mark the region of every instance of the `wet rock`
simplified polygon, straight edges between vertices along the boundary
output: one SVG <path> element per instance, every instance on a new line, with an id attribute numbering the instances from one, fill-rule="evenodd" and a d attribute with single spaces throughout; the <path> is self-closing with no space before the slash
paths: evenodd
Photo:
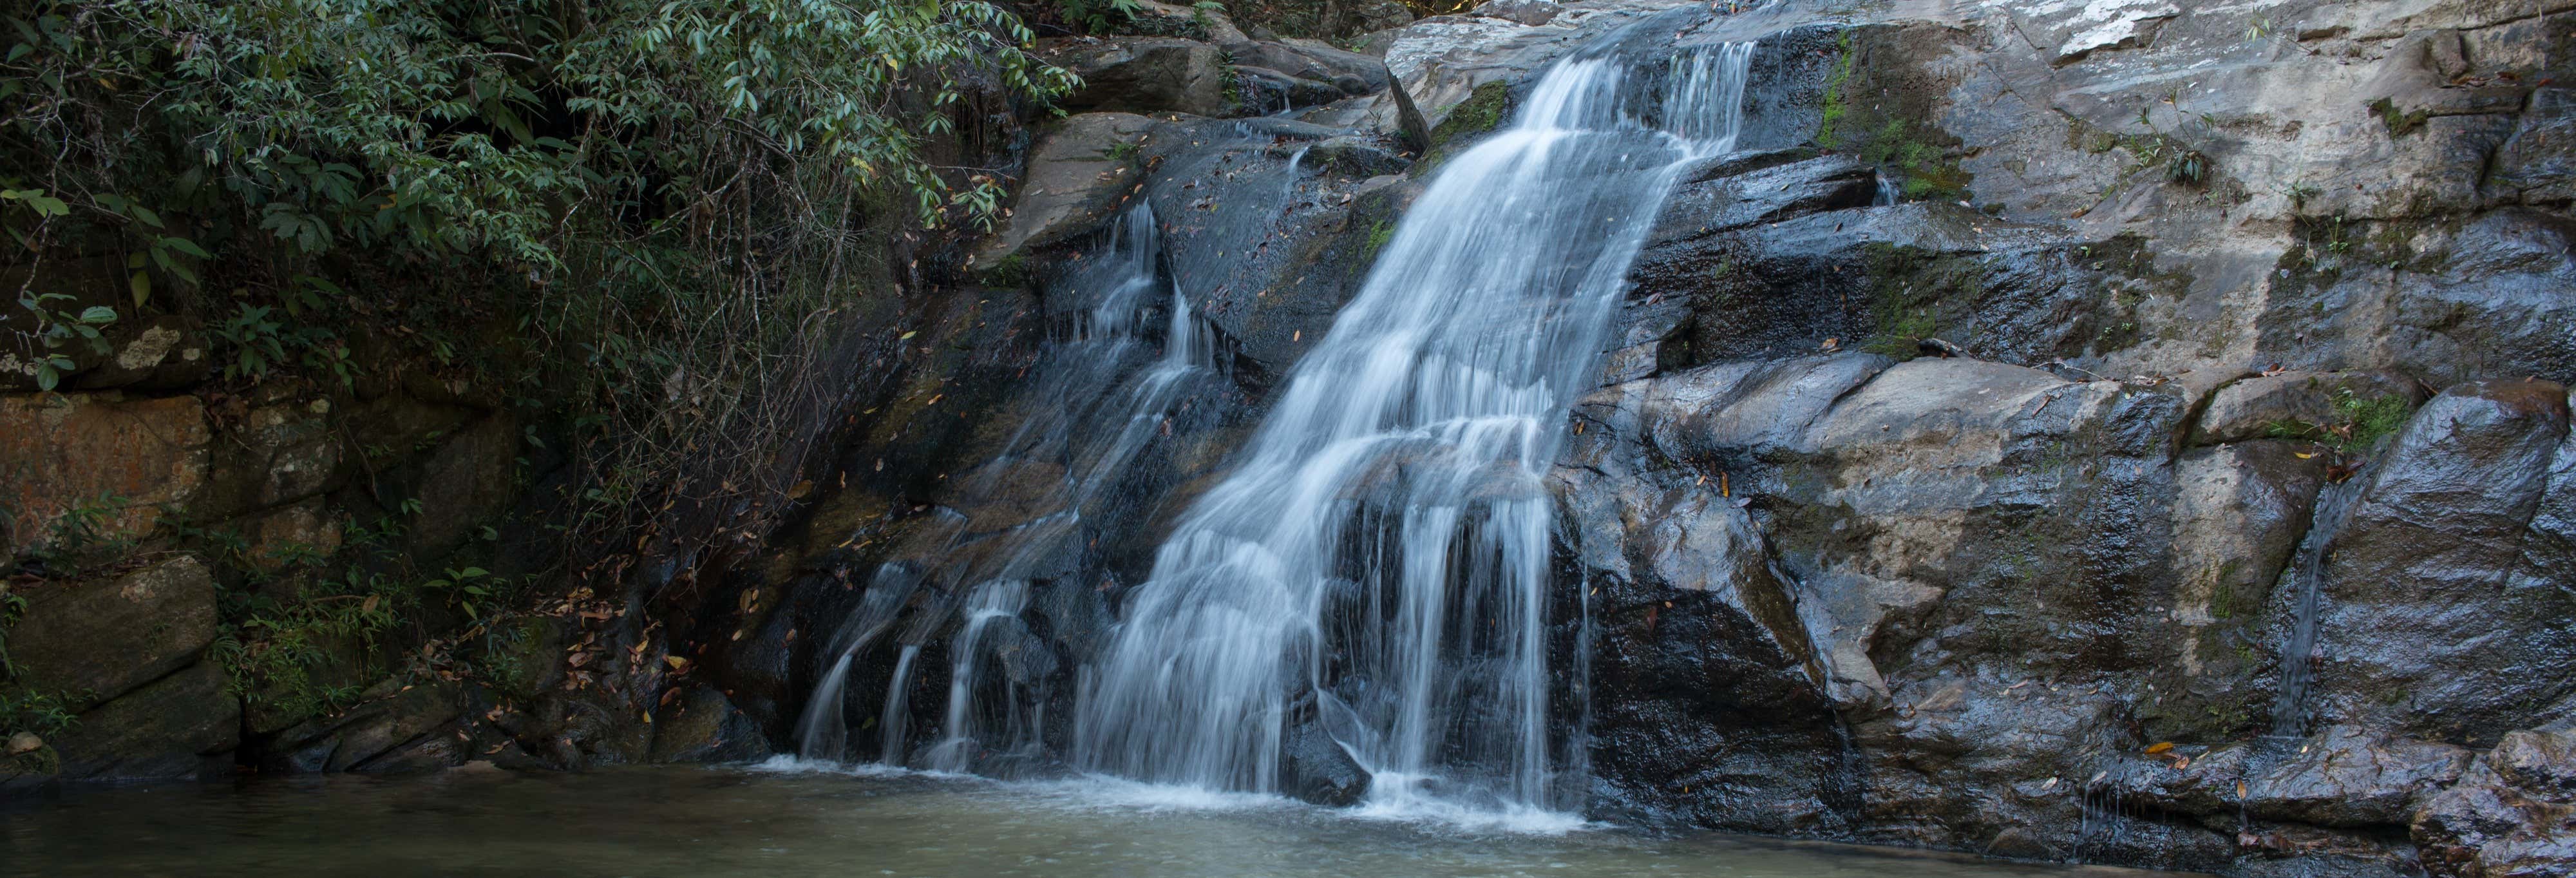
<path id="1" fill-rule="evenodd" d="M 65 693 L 67 709 L 78 712 L 124 695 L 198 661 L 216 634 L 216 585 L 211 571 L 193 555 L 180 554 L 119 576 L 48 584 L 21 593 L 28 600 L 23 617 L 8 629 L 5 644 L 19 683 L 44 691 Z"/>
<path id="2" fill-rule="evenodd" d="M 1234 68 L 1245 112 L 1257 115 L 1268 115 L 1294 109 L 1330 103 L 1345 97 L 1344 91 L 1332 84 L 1298 77 L 1265 68 L 1245 65 Z"/>
<path id="3" fill-rule="evenodd" d="M 2568 758 L 2576 733 L 2520 730 L 2506 734 L 2499 746 L 2472 766 L 2454 786 L 2426 800 L 2412 815 L 2410 837 L 2420 847 L 2425 868 L 2434 875 L 2485 878 L 2576 874 L 2576 795 L 2571 795 L 2567 780 L 2576 776 L 2576 764 Z"/>
<path id="4" fill-rule="evenodd" d="M 2129 779 L 2138 786 L 2128 792 L 2151 802 L 2197 813 L 2222 814 L 2236 808 L 2250 818 L 2321 826 L 2360 828 L 2404 824 L 2418 802 L 2459 780 L 2473 758 L 2471 750 L 2439 743 L 2398 739 L 2352 727 L 2335 727 L 2300 741 L 2269 740 L 2227 745 L 2199 755 L 2181 769 L 2152 770 Z"/>
<path id="5" fill-rule="evenodd" d="M 969 264 L 974 271 L 991 272 L 1003 269 L 1030 249 L 1058 243 L 1091 229 L 1136 187 L 1140 180 L 1133 157 L 1134 150 L 1155 123 L 1146 117 L 1121 113 L 1089 113 L 1070 117 L 1044 136 L 1031 151 L 1026 170 L 1010 214 L 996 240 L 979 249 Z"/>
<path id="6" fill-rule="evenodd" d="M 1243 41 L 1223 46 L 1236 65 L 1270 71 L 1295 79 L 1330 85 L 1345 95 L 1365 95 L 1387 88 L 1392 81 L 1384 59 L 1343 50 L 1319 40 L 1290 39 L 1277 41 Z"/>
<path id="7" fill-rule="evenodd" d="M 2576 595 L 2515 575 L 2524 563 L 2522 544 L 2550 487 L 2552 468 L 2570 434 L 2567 390 L 2551 382 L 2505 381 L 2468 383 L 2444 391 L 2416 413 L 2369 472 L 2359 500 L 2329 549 L 2324 572 L 2330 602 L 2318 619 L 2317 715 L 2329 721 L 2397 729 L 2413 737 L 2486 743 L 2576 693 L 2576 670 L 2559 659 L 2576 646 L 2565 620 L 2576 617 Z"/>
<path id="8" fill-rule="evenodd" d="M 1035 53 L 1046 62 L 1080 75 L 1083 85 L 1058 103 L 1071 110 L 1137 113 L 1172 111 L 1207 116 L 1227 115 L 1233 108 L 1225 102 L 1224 58 L 1215 46 L 1191 40 L 1166 37 L 1115 36 L 1041 40 Z"/>
<path id="9" fill-rule="evenodd" d="M 1371 777 L 1349 754 L 1346 750 L 1318 725 L 1307 722 L 1292 728 L 1285 741 L 1281 770 L 1283 791 L 1298 799 L 1332 807 L 1343 807 L 1355 804 L 1367 793 Z"/>
<path id="10" fill-rule="evenodd" d="M 202 404 L 192 397 L 141 399 L 112 392 L 0 396 L 0 472 L 9 474 L 0 484 L 0 506 L 11 510 L 9 554 L 52 540 L 57 520 L 76 509 L 101 515 L 95 526 L 98 539 L 133 539 L 150 531 L 168 508 L 187 508 L 207 482 L 210 433 Z"/>
<path id="11" fill-rule="evenodd" d="M 2394 399 L 2407 410 L 2421 403 L 2426 395 L 2419 384 L 2394 373 L 2380 371 L 2322 372 L 2285 371 L 2278 374 L 2248 377 L 2227 384 L 2214 393 L 2188 440 L 2195 446 L 2270 438 L 2312 438 L 2313 429 L 2352 423 L 2359 409 Z"/>
<path id="12" fill-rule="evenodd" d="M 2258 661 L 2239 648 L 2262 633 L 2261 616 L 2271 601 L 2273 589 L 2311 523 L 2316 497 L 2326 478 L 2326 461 L 2290 442 L 2259 441 L 2189 449 L 2175 459 L 2171 565 L 2177 579 L 2172 608 L 2187 640 L 2179 656 L 2181 671 L 2212 694 L 2236 689 L 2255 675 Z"/>
<path id="13" fill-rule="evenodd" d="M 239 701 L 226 690 L 224 670 L 213 662 L 198 662 L 78 715 L 74 733 L 57 737 L 53 744 L 61 758 L 61 777 L 67 780 L 121 780 L 192 778 L 218 775 L 229 770 L 230 760 L 223 755 L 235 747 L 239 736 Z"/>

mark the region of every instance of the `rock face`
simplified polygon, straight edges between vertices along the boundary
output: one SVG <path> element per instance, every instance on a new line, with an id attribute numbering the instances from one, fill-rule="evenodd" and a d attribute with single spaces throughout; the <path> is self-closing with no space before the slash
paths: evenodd
<path id="1" fill-rule="evenodd" d="M 166 505 L 188 503 L 206 482 L 209 431 L 202 406 L 195 398 L 130 399 L 118 393 L 0 396 L 0 465 L 9 469 L 0 485 L 0 506 L 9 510 L 7 549 L 10 555 L 57 538 L 53 531 L 67 513 L 80 512 L 77 526 L 97 531 L 99 539 L 129 538 L 150 531 Z"/>
<path id="2" fill-rule="evenodd" d="M 2531 203 L 2524 191 L 2406 177 L 2562 127 L 2542 85 L 2576 24 L 2570 9 L 2524 19 L 2450 6 L 2393 22 L 2281 6 L 2252 49 L 2277 61 L 2172 90 L 2163 75 L 2248 46 L 2228 13 L 2140 1 L 1932 13 L 1900 5 L 1820 43 L 1790 30 L 1831 64 L 1778 63 L 1778 88 L 1820 94 L 1827 107 L 1810 140 L 1723 159 L 1684 179 L 1632 274 L 1636 286 L 1597 390 L 1575 412 L 1586 429 L 1559 468 L 1567 588 L 1596 596 L 1595 765 L 1605 810 L 1639 819 L 2242 874 L 2556 874 L 2565 868 L 2564 797 L 2486 767 L 2507 759 L 2549 764 L 2549 722 L 2571 711 L 2568 517 L 2564 298 L 2564 202 Z M 2269 194 L 2249 180 L 2287 172 L 2341 185 Z M 2305 128 L 2266 121 L 2295 107 L 2318 107 Z"/>

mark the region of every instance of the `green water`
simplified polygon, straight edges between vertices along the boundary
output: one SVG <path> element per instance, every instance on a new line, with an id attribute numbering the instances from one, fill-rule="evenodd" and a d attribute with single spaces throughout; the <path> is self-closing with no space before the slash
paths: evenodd
<path id="1" fill-rule="evenodd" d="M 861 776 L 656 766 L 566 774 L 464 770 L 410 777 L 331 776 L 79 791 L 0 806 L 0 876 L 66 876 L 688 876 L 1062 876 L 1068 878 L 1394 876 L 1727 876 L 1733 878 L 2148 876 L 2134 871 L 2044 867 L 1865 848 L 1714 836 L 1655 837 L 1603 827 L 1537 832 L 1464 828 L 1456 823 L 1375 819 L 1274 800 L 1204 796 L 1094 782 L 1030 785 L 911 775 Z"/>

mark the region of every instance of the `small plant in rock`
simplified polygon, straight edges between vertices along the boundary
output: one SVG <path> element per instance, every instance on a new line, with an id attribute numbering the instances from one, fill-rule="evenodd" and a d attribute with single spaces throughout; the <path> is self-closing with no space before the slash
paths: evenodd
<path id="1" fill-rule="evenodd" d="M 1385 220 L 1379 220 L 1373 224 L 1367 239 L 1367 248 L 1369 253 L 1373 255 L 1379 252 L 1391 242 L 1395 229 L 1395 224 Z"/>
<path id="2" fill-rule="evenodd" d="M 2347 387 L 2333 393 L 2331 404 L 2337 416 L 2331 424 L 2312 424 L 2296 419 L 2268 422 L 2265 432 L 2269 438 L 2307 441 L 2328 447 L 2339 453 L 2367 452 L 2403 426 L 2412 409 L 2409 400 L 2395 395 L 2364 397 Z"/>

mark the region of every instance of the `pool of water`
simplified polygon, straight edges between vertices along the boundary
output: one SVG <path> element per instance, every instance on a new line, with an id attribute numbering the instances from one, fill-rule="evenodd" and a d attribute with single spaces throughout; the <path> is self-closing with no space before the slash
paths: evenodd
<path id="1" fill-rule="evenodd" d="M 1526 815 L 1487 825 L 1329 810 L 1274 799 L 1185 793 L 1099 781 L 1014 785 L 961 777 L 733 768 L 647 767 L 563 774 L 468 769 L 410 777 L 325 776 L 247 780 L 239 783 L 80 790 L 0 806 L 0 874 L 51 876 L 569 876 L 883 876 L 1103 878 L 1248 878 L 1464 876 L 1814 878 L 2146 877 L 2157 873 L 1988 862 L 1955 856 L 1712 835 L 1661 837 Z"/>

